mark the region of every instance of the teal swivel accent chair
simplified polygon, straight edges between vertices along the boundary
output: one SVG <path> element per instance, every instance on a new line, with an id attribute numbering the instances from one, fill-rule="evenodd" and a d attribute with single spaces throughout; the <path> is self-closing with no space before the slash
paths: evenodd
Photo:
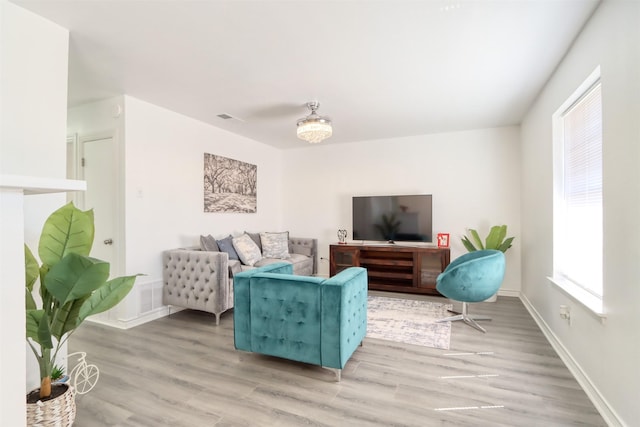
<path id="1" fill-rule="evenodd" d="M 505 258 L 504 253 L 498 250 L 481 250 L 465 254 L 457 258 L 438 276 L 436 287 L 439 293 L 452 300 L 462 302 L 462 312 L 450 317 L 440 319 L 436 322 L 441 322 L 462 320 L 467 324 L 483 332 L 487 331 L 475 321 L 480 320 L 491 320 L 489 316 L 473 315 L 468 314 L 468 303 L 481 302 L 493 296 L 498 290 L 503 282 L 505 271 Z"/>

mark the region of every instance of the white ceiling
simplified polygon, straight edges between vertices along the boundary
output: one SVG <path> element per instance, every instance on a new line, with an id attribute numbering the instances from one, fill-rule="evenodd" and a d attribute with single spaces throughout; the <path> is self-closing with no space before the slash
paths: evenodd
<path id="1" fill-rule="evenodd" d="M 330 116 L 334 123 L 334 136 L 321 144 L 369 140 L 519 124 L 523 116 L 595 8 L 599 0 L 536 0 L 326 1 L 304 0 L 273 1 L 186 1 L 11 0 L 17 4 L 70 29 L 69 106 L 122 94 L 126 94 L 279 148 L 306 147 L 307 143 L 295 138 L 295 121 L 308 114 L 306 101 L 320 100 L 319 114 Z M 216 116 L 224 112 L 242 120 L 222 120 Z"/>

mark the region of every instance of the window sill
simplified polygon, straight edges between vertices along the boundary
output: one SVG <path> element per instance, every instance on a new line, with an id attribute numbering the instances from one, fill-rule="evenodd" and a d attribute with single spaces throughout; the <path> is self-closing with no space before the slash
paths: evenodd
<path id="1" fill-rule="evenodd" d="M 559 288 L 570 297 L 582 305 L 602 320 L 606 319 L 606 314 L 604 313 L 603 302 L 601 298 L 596 297 L 570 281 L 565 279 L 553 277 L 546 277 L 551 283 Z"/>

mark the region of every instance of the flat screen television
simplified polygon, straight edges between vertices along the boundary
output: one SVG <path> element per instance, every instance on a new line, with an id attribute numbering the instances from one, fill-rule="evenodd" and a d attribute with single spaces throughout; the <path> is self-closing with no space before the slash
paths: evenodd
<path id="1" fill-rule="evenodd" d="M 432 242 L 432 195 L 389 195 L 385 196 L 356 196 L 352 197 L 353 209 L 352 224 L 353 240 L 385 241 L 392 242 L 398 241 L 415 242 Z"/>

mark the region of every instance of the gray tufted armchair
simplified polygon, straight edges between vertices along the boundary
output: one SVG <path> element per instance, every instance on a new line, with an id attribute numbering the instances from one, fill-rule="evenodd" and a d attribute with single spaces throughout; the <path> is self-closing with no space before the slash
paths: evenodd
<path id="1" fill-rule="evenodd" d="M 228 268 L 228 254 L 224 252 L 210 252 L 186 249 L 177 249 L 163 252 L 163 304 L 205 311 L 216 315 L 216 325 L 219 324 L 220 315 L 225 311 L 233 307 L 233 293 L 232 282 L 229 277 Z"/>

